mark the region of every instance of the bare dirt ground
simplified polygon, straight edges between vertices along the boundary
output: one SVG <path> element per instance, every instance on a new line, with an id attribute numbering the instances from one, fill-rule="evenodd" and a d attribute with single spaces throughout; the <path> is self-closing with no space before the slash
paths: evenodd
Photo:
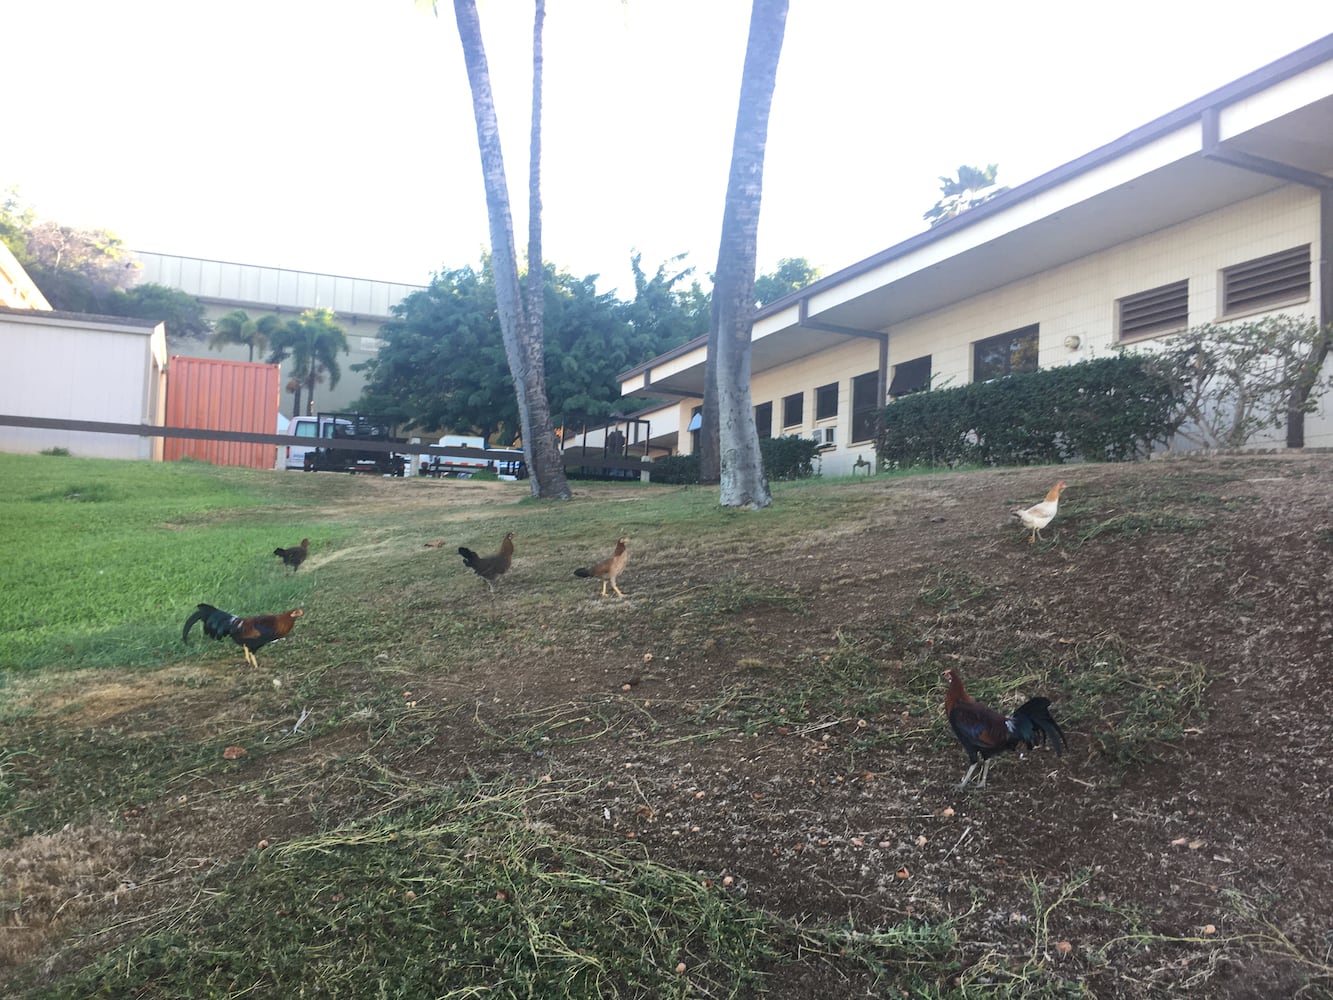
<path id="1" fill-rule="evenodd" d="M 628 598 L 583 604 L 581 638 L 534 655 L 467 666 L 445 677 L 402 677 L 422 704 L 466 706 L 438 724 L 431 744 L 400 763 L 422 785 L 470 776 L 583 782 L 584 793 L 550 799 L 534 819 L 589 840 L 634 839 L 655 861 L 706 874 L 770 913 L 851 921 L 863 931 L 913 918 L 957 922 L 957 955 L 939 989 L 973 995 L 1333 997 L 1333 766 L 1330 762 L 1333 629 L 1333 455 L 1310 454 L 1071 467 L 1057 471 L 1070 485 L 1045 541 L 1032 546 L 1007 510 L 1040 497 L 1054 480 L 1049 468 L 867 480 L 856 517 L 811 533 L 637 553 L 621 582 Z M 1067 753 L 1008 754 L 991 768 L 988 788 L 957 790 L 967 761 L 942 721 L 942 669 L 958 668 L 977 697 L 1007 711 L 1031 694 L 1047 694 L 1070 739 Z M 98 856 L 117 858 L 127 872 L 147 853 L 170 854 L 175 878 L 215 863 L 193 803 L 99 833 Z M 817 959 L 776 969 L 769 994 L 793 1000 L 877 995 L 871 977 L 853 965 Z M 235 827 L 240 841 L 301 833 L 309 814 L 282 802 L 208 821 Z M 63 850 L 58 833 L 0 855 L 12 874 L 20 849 L 31 873 Z M 133 681 L 122 679 L 83 708 L 104 722 L 134 701 Z M 1091 703 L 1124 707 L 1099 718 L 1078 713 Z M 329 761 L 350 747 L 333 737 L 318 755 Z M 315 787 L 319 763 L 310 762 L 310 795 L 338 795 Z M 1147 719 L 1165 703 L 1180 717 Z M 1194 694 L 1156 702 L 1176 686 Z M 1136 738 L 1150 722 L 1161 738 Z M 720 576 L 739 581 L 720 594 Z"/>

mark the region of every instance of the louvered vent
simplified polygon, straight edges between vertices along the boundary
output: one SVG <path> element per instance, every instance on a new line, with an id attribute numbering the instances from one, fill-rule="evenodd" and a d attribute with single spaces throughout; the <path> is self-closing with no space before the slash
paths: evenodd
<path id="1" fill-rule="evenodd" d="M 1310 266 L 1310 244 L 1302 246 L 1244 263 L 1224 270 L 1223 277 L 1225 314 L 1252 312 L 1271 305 L 1288 303 L 1308 299 L 1311 287 Z"/>
<path id="2" fill-rule="evenodd" d="M 1121 340 L 1135 339 L 1168 330 L 1183 328 L 1188 323 L 1188 279 L 1122 298 L 1119 302 L 1120 329 L 1119 336 Z"/>

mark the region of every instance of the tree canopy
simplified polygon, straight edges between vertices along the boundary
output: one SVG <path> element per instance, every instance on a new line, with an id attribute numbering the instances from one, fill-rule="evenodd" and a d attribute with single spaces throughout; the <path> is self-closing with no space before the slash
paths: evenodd
<path id="1" fill-rule="evenodd" d="M 9 187 L 0 200 L 0 237 L 55 310 L 139 318 L 165 323 L 167 336 L 174 339 L 203 337 L 211 330 L 202 305 L 195 297 L 179 290 L 153 283 L 137 284 L 138 266 L 119 237 L 105 229 L 81 229 L 38 218 L 34 209 L 21 198 L 16 187 Z"/>
<path id="2" fill-rule="evenodd" d="M 923 215 L 933 227 L 983 203 L 1008 190 L 1007 187 L 995 187 L 999 164 L 989 164 L 985 169 L 966 165 L 959 165 L 956 177 L 940 176 L 942 199 Z"/>
<path id="3" fill-rule="evenodd" d="M 761 307 L 768 305 L 811 284 L 821 276 L 819 269 L 810 264 L 806 258 L 781 258 L 775 271 L 760 275 L 756 279 L 754 288 L 756 304 Z"/>
<path id="4" fill-rule="evenodd" d="M 474 432 L 508 445 L 518 433 L 517 407 L 497 316 L 494 282 L 487 257 L 479 266 L 437 273 L 426 290 L 414 293 L 394 308 L 395 319 L 381 327 L 382 348 L 356 369 L 366 372 L 367 386 L 357 408 L 394 417 L 427 431 Z M 691 275 L 689 268 L 671 274 L 664 263 L 650 279 L 633 259 L 638 294 L 631 304 L 596 292 L 593 276 L 580 279 L 548 265 L 545 270 L 545 373 L 553 419 L 557 425 L 602 421 L 623 408 L 617 376 L 629 367 L 707 332 L 707 298 L 695 282 L 684 290 L 675 287 Z"/>
<path id="5" fill-rule="evenodd" d="M 349 349 L 344 329 L 335 321 L 334 313 L 326 308 L 304 310 L 298 318 L 288 321 L 274 330 L 270 337 L 271 354 L 268 363 L 282 363 L 291 357 L 293 376 L 287 387 L 293 394 L 293 416 L 301 413 L 302 388 L 306 391 L 307 412 L 315 413 L 315 387 L 327 378 L 330 388 L 336 386 L 342 374 L 337 355 L 347 353 Z"/>

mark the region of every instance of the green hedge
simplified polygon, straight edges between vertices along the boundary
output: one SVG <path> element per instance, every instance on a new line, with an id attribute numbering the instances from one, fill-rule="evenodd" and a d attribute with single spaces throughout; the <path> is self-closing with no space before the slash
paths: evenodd
<path id="1" fill-rule="evenodd" d="M 814 473 L 814 460 L 821 446 L 812 439 L 795 436 L 760 439 L 760 451 L 767 477 L 771 480 L 791 480 L 811 477 Z M 650 469 L 651 482 L 665 484 L 697 484 L 699 480 L 699 455 L 691 454 L 664 457 L 654 460 Z"/>
<path id="2" fill-rule="evenodd" d="M 883 410 L 883 428 L 877 440 L 877 455 L 883 467 L 1046 464 L 1073 461 L 1128 461 L 1146 455 L 1178 427 L 1181 417 L 1177 378 L 1145 356 L 1121 355 L 953 388 L 915 394 L 897 399 Z"/>

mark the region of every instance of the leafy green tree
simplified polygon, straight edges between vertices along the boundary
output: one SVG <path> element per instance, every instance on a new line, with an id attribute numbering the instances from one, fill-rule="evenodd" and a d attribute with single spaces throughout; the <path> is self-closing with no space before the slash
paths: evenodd
<path id="1" fill-rule="evenodd" d="M 467 268 L 437 274 L 428 288 L 409 296 L 395 308 L 395 319 L 381 328 L 382 349 L 355 368 L 366 373 L 367 386 L 357 408 L 391 416 L 429 432 L 448 430 L 477 433 L 503 444 L 511 444 L 520 426 L 512 382 L 501 335 L 489 259 L 479 269 Z M 698 334 L 702 308 L 690 293 L 670 294 L 664 267 L 658 270 L 659 279 L 645 279 L 635 303 L 622 303 L 609 294 L 597 294 L 593 277 L 579 279 L 548 266 L 545 271 L 545 376 L 554 421 L 567 425 L 604 420 L 620 406 L 619 373 Z"/>
<path id="2" fill-rule="evenodd" d="M 281 329 L 284 323 L 278 315 L 270 314 L 253 319 L 244 310 L 236 309 L 224 315 L 214 322 L 213 329 L 208 345 L 211 350 L 220 350 L 227 345 L 234 344 L 248 347 L 249 360 L 253 361 L 256 350 L 262 354 Z"/>
<path id="3" fill-rule="evenodd" d="M 983 169 L 960 164 L 955 178 L 940 176 L 942 199 L 923 215 L 933 227 L 985 202 L 1006 191 L 1007 187 L 995 187 L 998 170 L 998 164 L 991 164 Z"/>
<path id="4" fill-rule="evenodd" d="M 761 307 L 772 303 L 811 284 L 820 277 L 820 270 L 812 266 L 806 258 L 781 258 L 775 271 L 762 274 L 755 279 L 755 297 L 757 305 Z"/>
<path id="5" fill-rule="evenodd" d="M 307 414 L 315 413 L 315 387 L 327 377 L 330 388 L 336 386 L 342 375 L 337 355 L 347 353 L 349 349 L 345 332 L 336 322 L 332 311 L 326 308 L 305 310 L 297 319 L 287 321 L 272 334 L 270 343 L 272 348 L 268 363 L 281 363 L 290 358 L 292 362 L 293 415 L 301 414 L 302 388 L 306 393 Z"/>
<path id="6" fill-rule="evenodd" d="M 108 314 L 113 292 L 132 286 L 137 275 L 137 264 L 132 260 L 119 237 L 106 230 L 77 228 L 38 218 L 34 211 L 19 195 L 16 187 L 10 187 L 0 203 L 0 236 L 53 307 L 62 311 Z"/>
<path id="7" fill-rule="evenodd" d="M 10 185 L 0 199 L 0 241 L 6 245 L 22 266 L 31 262 L 31 255 L 28 250 L 28 233 L 36 222 L 35 210 L 21 197 L 17 185 Z"/>
<path id="8" fill-rule="evenodd" d="M 105 304 L 109 315 L 141 318 L 164 323 L 168 340 L 198 339 L 208 335 L 211 329 L 202 304 L 198 299 L 180 290 L 153 283 L 143 283 L 124 290 L 115 290 Z"/>
<path id="9" fill-rule="evenodd" d="M 623 314 L 633 331 L 649 334 L 658 354 L 708 333 L 711 303 L 710 296 L 693 277 L 694 269 L 688 266 L 672 272 L 668 268 L 681 262 L 687 255 L 681 254 L 659 265 L 650 279 L 641 266 L 641 253 L 635 252 L 631 257 L 631 268 L 634 276 L 635 296 L 631 302 L 622 305 Z M 654 355 L 631 358 L 629 366 L 646 361 Z M 690 278 L 688 287 L 679 287 Z"/>
<path id="10" fill-rule="evenodd" d="M 384 345 L 368 360 L 355 367 L 366 374 L 367 385 L 357 408 L 395 417 L 425 431 L 476 432 L 490 441 L 504 427 L 511 443 L 518 428 L 517 404 L 499 326 L 494 286 L 487 264 L 479 271 L 469 267 L 435 274 L 427 289 L 413 293 L 393 308 L 395 319 L 383 325 L 378 334 Z"/>
<path id="11" fill-rule="evenodd" d="M 628 321 L 629 308 L 610 294 L 597 294 L 593 275 L 580 280 L 564 272 L 557 272 L 548 266 L 546 286 L 546 335 L 547 383 L 554 419 L 563 424 L 601 423 L 620 407 L 620 387 L 616 375 L 665 349 L 656 329 L 647 326 L 637 327 Z"/>

